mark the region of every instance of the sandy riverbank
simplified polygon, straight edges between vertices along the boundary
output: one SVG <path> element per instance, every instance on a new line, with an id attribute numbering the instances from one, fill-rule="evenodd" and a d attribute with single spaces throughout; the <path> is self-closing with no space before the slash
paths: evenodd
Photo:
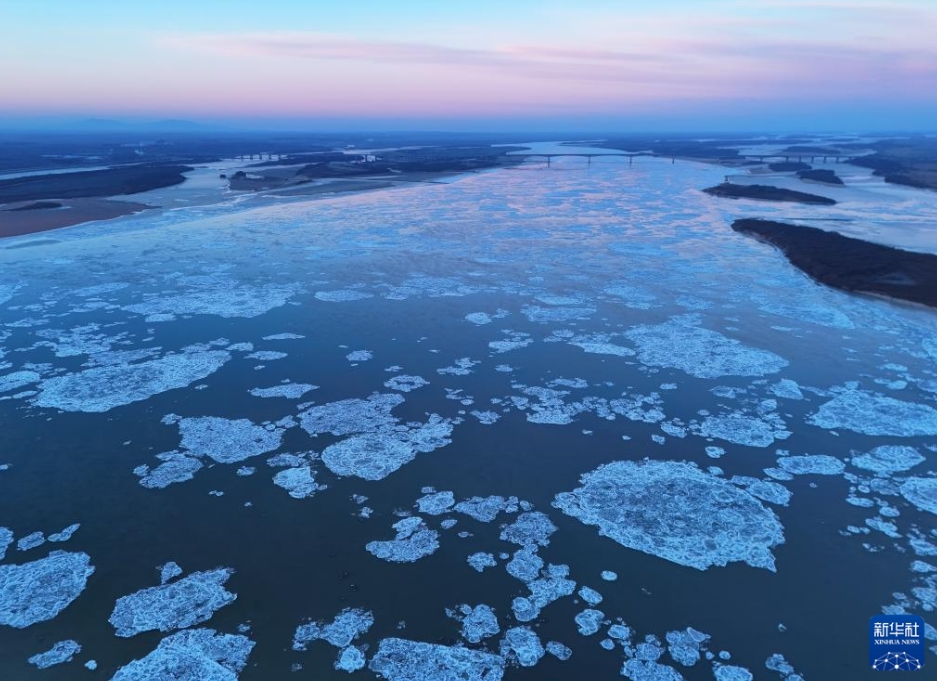
<path id="1" fill-rule="evenodd" d="M 133 214 L 154 207 L 146 204 L 102 198 L 76 198 L 58 200 L 48 203 L 49 207 L 36 207 L 34 202 L 20 202 L 0 205 L 0 238 L 25 235 L 57 229 L 94 221 L 108 220 Z"/>

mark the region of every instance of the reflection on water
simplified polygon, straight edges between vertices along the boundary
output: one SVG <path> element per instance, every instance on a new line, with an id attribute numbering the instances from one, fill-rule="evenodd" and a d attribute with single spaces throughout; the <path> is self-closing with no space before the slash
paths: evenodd
<path id="1" fill-rule="evenodd" d="M 758 678 L 859 679 L 868 676 L 864 635 L 868 616 L 904 608 L 934 620 L 937 489 L 931 476 L 937 441 L 937 324 L 932 313 L 849 296 L 811 283 L 771 248 L 732 232 L 727 225 L 741 215 L 830 216 L 927 215 L 924 200 L 894 203 L 857 189 L 834 208 L 770 207 L 709 197 L 698 190 L 722 180 L 723 168 L 647 158 L 593 163 L 572 158 L 467 176 L 450 184 L 248 209 L 239 206 L 196 207 L 62 231 L 58 242 L 0 251 L 0 419 L 5 437 L 0 456 L 0 576 L 0 666 L 3 678 L 39 678 L 27 659 L 67 640 L 73 661 L 44 673 L 68 679 L 92 659 L 100 677 L 137 678 L 151 678 L 169 663 L 250 679 L 346 676 L 426 678 L 460 666 L 469 678 L 540 678 L 729 679 Z M 23 622 L 10 615 L 24 600 L 46 604 Z"/>

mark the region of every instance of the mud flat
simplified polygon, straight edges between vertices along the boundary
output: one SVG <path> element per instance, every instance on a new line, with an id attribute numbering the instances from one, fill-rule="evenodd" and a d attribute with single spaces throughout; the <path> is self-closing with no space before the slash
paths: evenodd
<path id="1" fill-rule="evenodd" d="M 836 201 L 829 198 L 812 194 L 765 185 L 744 185 L 728 183 L 723 183 L 703 190 L 704 192 L 714 196 L 737 199 L 741 198 L 770 201 L 790 202 L 814 205 L 836 205 Z"/>

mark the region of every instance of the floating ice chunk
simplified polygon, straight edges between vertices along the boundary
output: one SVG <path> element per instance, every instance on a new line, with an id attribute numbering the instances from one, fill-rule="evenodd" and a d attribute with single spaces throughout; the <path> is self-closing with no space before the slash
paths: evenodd
<path id="1" fill-rule="evenodd" d="M 531 594 L 530 600 L 538 609 L 544 607 L 561 598 L 569 596 L 575 591 L 576 583 L 566 577 L 567 572 L 556 573 L 555 568 L 560 566 L 548 565 L 546 569 L 548 576 L 539 578 L 528 583 L 528 588 Z"/>
<path id="2" fill-rule="evenodd" d="M 426 495 L 416 500 L 416 505 L 420 513 L 432 515 L 440 515 L 449 511 L 455 503 L 454 494 L 450 491 L 443 491 Z"/>
<path id="3" fill-rule="evenodd" d="M 747 415 L 743 413 L 732 413 L 727 415 L 715 416 L 707 416 L 698 429 L 698 434 L 703 437 L 712 437 L 738 444 L 753 447 L 768 447 L 777 439 L 785 439 L 790 436 L 790 432 L 784 429 L 784 424 L 778 416 L 772 415 L 762 418 Z"/>
<path id="4" fill-rule="evenodd" d="M 611 355 L 621 357 L 635 356 L 635 351 L 627 347 L 611 343 L 607 334 L 594 334 L 590 336 L 580 336 L 572 338 L 568 344 L 581 348 L 585 352 L 591 354 L 596 354 Z"/>
<path id="5" fill-rule="evenodd" d="M 497 566 L 497 562 L 492 553 L 478 552 L 468 556 L 467 561 L 472 568 L 479 572 L 483 572 L 485 568 Z"/>
<path id="6" fill-rule="evenodd" d="M 58 543 L 68 541 L 80 527 L 80 523 L 76 523 L 64 528 L 61 532 L 50 534 L 47 541 Z"/>
<path id="7" fill-rule="evenodd" d="M 519 626 L 507 630 L 502 639 L 500 649 L 502 657 L 511 662 L 515 662 L 523 667 L 531 667 L 536 665 L 544 655 L 544 649 L 538 636 L 529 627 Z"/>
<path id="8" fill-rule="evenodd" d="M 665 415 L 661 408 L 663 403 L 659 395 L 655 392 L 648 395 L 637 394 L 610 401 L 609 406 L 616 413 L 626 417 L 630 420 L 648 423 L 656 423 L 664 419 Z"/>
<path id="9" fill-rule="evenodd" d="M 348 646 L 340 651 L 339 656 L 334 664 L 335 669 L 350 673 L 363 669 L 367 661 L 364 652 L 359 648 L 355 646 Z"/>
<path id="10" fill-rule="evenodd" d="M 618 576 L 615 572 L 606 570 L 601 572 L 601 578 L 605 581 L 617 581 Z"/>
<path id="11" fill-rule="evenodd" d="M 437 531 L 429 529 L 419 516 L 402 519 L 392 525 L 397 534 L 394 540 L 368 542 L 365 549 L 377 558 L 392 562 L 414 562 L 435 552 L 439 547 Z"/>
<path id="12" fill-rule="evenodd" d="M 406 393 L 429 384 L 430 382 L 419 376 L 407 375 L 396 375 L 384 383 L 385 387 L 401 391 Z"/>
<path id="13" fill-rule="evenodd" d="M 286 332 L 287 333 L 282 333 L 265 336 L 262 339 L 266 341 L 283 340 L 305 339 L 304 335 Z"/>
<path id="14" fill-rule="evenodd" d="M 254 287 L 240 285 L 229 281 L 212 282 L 209 286 L 191 290 L 174 296 L 155 295 L 143 302 L 127 306 L 122 309 L 142 315 L 168 315 L 197 314 L 214 315 L 226 318 L 253 318 L 286 304 L 290 298 L 301 290 L 298 285 L 269 285 Z"/>
<path id="15" fill-rule="evenodd" d="M 682 665 L 689 667 L 694 665 L 700 660 L 700 645 L 709 639 L 709 635 L 689 627 L 687 629 L 668 632 L 665 637 L 668 643 L 668 650 L 673 660 Z"/>
<path id="16" fill-rule="evenodd" d="M 523 307 L 522 312 L 529 321 L 536 323 L 559 322 L 566 322 L 576 320 L 585 320 L 590 318 L 597 310 L 593 307 L 545 307 L 531 305 Z"/>
<path id="17" fill-rule="evenodd" d="M 93 660 L 89 660 L 84 664 L 85 668 L 91 671 L 92 671 L 96 670 L 98 665 L 96 661 L 96 660 L 91 659 Z"/>
<path id="18" fill-rule="evenodd" d="M 535 604 L 532 600 L 526 597 L 516 597 L 512 602 L 512 610 L 515 617 L 519 622 L 527 622 L 535 620 L 540 614 L 540 607 Z"/>
<path id="19" fill-rule="evenodd" d="M 228 568 L 220 568 L 210 571 L 196 572 L 174 582 L 144 589 L 118 599 L 108 622 L 115 627 L 117 636 L 128 637 L 147 631 L 156 630 L 164 632 L 193 626 L 206 621 L 219 609 L 231 603 L 237 598 L 236 594 L 227 591 L 223 586 L 234 572 Z"/>
<path id="20" fill-rule="evenodd" d="M 646 365 L 665 368 L 676 368 L 698 378 L 716 378 L 722 376 L 761 376 L 778 372 L 789 364 L 786 360 L 768 351 L 750 347 L 716 332 L 695 326 L 696 316 L 688 315 L 654 326 L 643 325 L 634 327 L 624 334 L 638 347 L 638 359 Z"/>
<path id="21" fill-rule="evenodd" d="M 523 348 L 531 344 L 533 340 L 528 334 L 520 332 L 507 332 L 508 338 L 504 340 L 488 342 L 488 346 L 495 351 L 499 353 L 503 353 Z"/>
<path id="22" fill-rule="evenodd" d="M 169 679 L 176 681 L 236 681 L 239 674 L 243 669 L 255 644 L 243 635 L 216 634 L 213 629 L 193 629 L 175 633 L 162 639 L 156 649 L 141 659 L 135 660 L 123 667 L 112 677 L 111 681 L 150 681 Z"/>
<path id="23" fill-rule="evenodd" d="M 255 359 L 261 361 L 273 361 L 285 358 L 289 354 L 279 351 L 256 351 L 245 356 L 249 359 Z"/>
<path id="24" fill-rule="evenodd" d="M 182 568 L 174 561 L 169 561 L 159 568 L 160 572 L 160 582 L 164 585 L 174 578 L 182 574 L 183 572 Z"/>
<path id="25" fill-rule="evenodd" d="M 545 646 L 545 651 L 562 661 L 568 660 L 572 654 L 572 650 L 567 646 L 561 643 L 554 641 L 549 641 Z"/>
<path id="26" fill-rule="evenodd" d="M 359 608 L 344 608 L 329 624 L 323 621 L 311 622 L 298 626 L 295 632 L 293 642 L 293 650 L 300 651 L 305 651 L 309 643 L 315 640 L 322 640 L 338 648 L 348 648 L 356 638 L 370 630 L 374 623 L 373 613 Z"/>
<path id="27" fill-rule="evenodd" d="M 300 383 L 287 383 L 267 388 L 254 388 L 249 391 L 252 396 L 263 398 L 269 398 L 280 397 L 290 399 L 299 399 L 306 393 L 319 388 L 315 385 Z"/>
<path id="28" fill-rule="evenodd" d="M 95 571 L 87 554 L 54 551 L 45 558 L 24 564 L 0 566 L 0 625 L 22 628 L 52 619 L 77 598 L 84 589 L 88 578 Z"/>
<path id="29" fill-rule="evenodd" d="M 321 301 L 328 302 L 351 302 L 365 299 L 373 297 L 372 294 L 356 290 L 346 290 L 320 291 L 315 293 L 315 298 Z"/>
<path id="30" fill-rule="evenodd" d="M 492 608 L 483 604 L 475 607 L 463 606 L 469 612 L 463 612 L 461 636 L 470 643 L 480 643 L 483 639 L 501 633 L 497 618 Z"/>
<path id="31" fill-rule="evenodd" d="M 794 381 L 790 379 L 782 379 L 768 388 L 776 396 L 784 399 L 799 400 L 803 400 L 803 395 L 798 384 Z"/>
<path id="32" fill-rule="evenodd" d="M 241 342 L 239 343 L 235 343 L 228 346 L 226 349 L 230 351 L 247 352 L 249 353 L 254 351 L 254 347 L 253 343 L 247 342 Z"/>
<path id="33" fill-rule="evenodd" d="M 774 558 L 769 549 L 784 542 L 783 529 L 776 515 L 752 495 L 721 478 L 702 472 L 693 464 L 665 461 L 650 461 L 639 463 L 622 461 L 604 465 L 580 477 L 583 486 L 570 493 L 559 493 L 552 505 L 584 523 L 598 526 L 601 535 L 610 537 L 622 545 L 684 565 L 703 570 L 713 565 L 722 566 L 737 561 L 774 571 Z"/>
<path id="34" fill-rule="evenodd" d="M 530 582 L 536 579 L 544 564 L 542 559 L 537 555 L 535 546 L 527 546 L 517 551 L 516 551 L 513 557 L 505 566 L 508 573 L 512 576 L 524 582 Z"/>
<path id="35" fill-rule="evenodd" d="M 445 530 L 450 529 L 456 525 L 458 521 L 454 519 L 445 519 L 440 523 L 440 527 Z"/>
<path id="36" fill-rule="evenodd" d="M 807 423 L 828 429 L 846 429 L 868 435 L 881 436 L 907 437 L 929 435 L 937 435 L 937 411 L 927 405 L 898 400 L 855 389 L 848 389 L 841 392 L 831 400 L 822 405 L 818 411 L 807 419 Z"/>
<path id="37" fill-rule="evenodd" d="M 231 420 L 219 417 L 196 417 L 181 419 L 178 424 L 182 438 L 181 446 L 195 456 L 206 456 L 219 463 L 235 463 L 279 448 L 283 432 L 282 428 L 269 430 L 246 419 Z"/>
<path id="38" fill-rule="evenodd" d="M 134 364 L 118 364 L 93 368 L 78 372 L 46 379 L 40 385 L 40 393 L 35 401 L 38 406 L 60 409 L 64 411 L 105 412 L 116 407 L 147 399 L 157 394 L 178 388 L 185 387 L 215 372 L 231 358 L 227 351 L 199 351 L 165 356 L 161 358 Z"/>
<path id="39" fill-rule="evenodd" d="M 359 362 L 368 361 L 373 358 L 373 352 L 368 350 L 357 350 L 347 354 L 346 359 L 351 362 Z"/>
<path id="40" fill-rule="evenodd" d="M 716 459 L 721 458 L 725 453 L 725 449 L 721 447 L 715 446 L 706 446 L 705 450 L 708 457 Z"/>
<path id="41" fill-rule="evenodd" d="M 842 461 L 829 455 L 802 455 L 800 456 L 786 456 L 778 458 L 778 466 L 789 473 L 797 475 L 807 474 L 828 475 L 839 475 L 844 471 L 845 467 Z"/>
<path id="42" fill-rule="evenodd" d="M 915 477 L 907 479 L 901 486 L 900 491 L 901 495 L 908 501 L 919 509 L 932 513 L 937 514 L 937 478 L 926 478 Z"/>
<path id="43" fill-rule="evenodd" d="M 37 382 L 41 379 L 41 375 L 34 371 L 25 370 L 14 372 L 0 376 L 0 392 L 9 392 Z M 3 352 L 0 352 L 1 357 Z"/>
<path id="44" fill-rule="evenodd" d="M 156 488 L 162 489 L 173 483 L 182 482 L 192 479 L 195 473 L 204 466 L 198 459 L 188 456 L 176 451 L 158 454 L 157 456 L 163 463 L 151 470 L 146 465 L 136 468 L 133 472 L 140 477 L 139 484 L 150 489 Z"/>
<path id="45" fill-rule="evenodd" d="M 437 373 L 441 375 L 452 375 L 463 376 L 473 374 L 473 367 L 481 363 L 468 357 L 464 357 L 459 359 L 458 359 L 450 366 L 437 369 Z"/>
<path id="46" fill-rule="evenodd" d="M 684 677 L 680 674 L 672 667 L 661 664 L 655 661 L 647 661 L 634 658 L 627 660 L 622 667 L 621 674 L 632 681 L 683 681 Z"/>
<path id="47" fill-rule="evenodd" d="M 795 669 L 785 658 L 783 654 L 774 653 L 766 661 L 766 668 L 772 671 L 776 671 L 786 677 L 795 673 Z"/>
<path id="48" fill-rule="evenodd" d="M 602 602 L 603 598 L 601 594 L 595 590 L 587 586 L 582 586 L 578 592 L 578 594 L 587 604 L 594 606 Z"/>
<path id="49" fill-rule="evenodd" d="M 715 681 L 753 681 L 754 676 L 748 669 L 738 666 L 715 664 L 713 670 Z"/>
<path id="50" fill-rule="evenodd" d="M 731 480 L 733 483 L 742 485 L 754 496 L 762 500 L 779 505 L 786 506 L 789 502 L 792 494 L 786 487 L 775 482 L 761 480 L 744 476 L 734 476 Z"/>
<path id="51" fill-rule="evenodd" d="M 334 474 L 344 476 L 354 476 L 369 480 L 381 480 L 415 458 L 417 452 L 427 453 L 451 443 L 452 422 L 433 414 L 425 424 L 420 424 L 405 430 L 384 429 L 377 432 L 354 436 L 327 447 L 322 454 L 322 460 Z"/>
<path id="52" fill-rule="evenodd" d="M 45 669 L 49 667 L 71 661 L 76 654 L 80 653 L 81 647 L 75 640 L 65 640 L 56 643 L 46 652 L 34 655 L 28 659 L 28 662 L 39 669 Z"/>
<path id="53" fill-rule="evenodd" d="M 870 452 L 853 457 L 851 463 L 856 467 L 883 475 L 906 471 L 923 462 L 925 458 L 914 448 L 905 446 L 884 445 L 872 449 Z"/>
<path id="54" fill-rule="evenodd" d="M 386 638 L 381 641 L 377 652 L 371 660 L 368 668 L 382 676 L 388 681 L 498 681 L 502 679 L 505 661 L 502 657 L 485 652 L 454 646 L 447 646 L 394 638 Z"/>
<path id="55" fill-rule="evenodd" d="M 605 614 L 599 610 L 593 609 L 586 609 L 576 615 L 574 619 L 577 625 L 579 633 L 584 636 L 590 636 L 598 632 L 605 619 Z"/>
<path id="56" fill-rule="evenodd" d="M 375 394 L 366 399 L 348 399 L 316 406 L 299 415 L 301 425 L 309 434 L 314 436 L 324 433 L 330 433 L 338 436 L 370 432 L 395 425 L 397 419 L 390 414 L 391 409 L 405 402 L 403 396 L 395 393 Z"/>
<path id="57" fill-rule="evenodd" d="M 515 513 L 518 509 L 518 501 L 516 497 L 510 497 L 506 499 L 501 496 L 493 495 L 488 497 L 482 497 L 476 496 L 456 504 L 454 511 L 470 516 L 479 521 L 487 523 L 493 521 L 500 512 Z"/>
<path id="58" fill-rule="evenodd" d="M 476 410 L 469 413 L 478 419 L 481 424 L 486 425 L 491 425 L 495 423 L 500 419 L 500 415 L 493 411 L 480 411 Z"/>
<path id="59" fill-rule="evenodd" d="M 287 468 L 276 473 L 273 478 L 274 484 L 288 491 L 290 497 L 298 499 L 308 498 L 324 488 L 316 483 L 310 466 L 306 466 Z"/>
<path id="60" fill-rule="evenodd" d="M 4 560 L 8 547 L 14 542 L 14 535 L 12 531 L 5 527 L 0 527 L 0 561 Z"/>
<path id="61" fill-rule="evenodd" d="M 44 535 L 41 531 L 36 531 L 19 539 L 17 543 L 17 550 L 24 551 L 32 549 L 42 545 L 47 541 Z"/>
<path id="62" fill-rule="evenodd" d="M 470 322 L 477 325 L 482 325 L 486 324 L 491 323 L 492 319 L 488 314 L 481 312 L 474 313 L 470 313 L 465 316 L 465 319 Z"/>
<path id="63" fill-rule="evenodd" d="M 614 624 L 609 627 L 607 634 L 610 638 L 624 643 L 630 639 L 632 633 L 629 627 L 623 624 Z"/>
<path id="64" fill-rule="evenodd" d="M 520 514 L 513 523 L 505 527 L 500 536 L 501 540 L 524 546 L 534 545 L 547 546 L 549 542 L 549 538 L 557 529 L 546 515 L 538 511 L 534 511 Z"/>

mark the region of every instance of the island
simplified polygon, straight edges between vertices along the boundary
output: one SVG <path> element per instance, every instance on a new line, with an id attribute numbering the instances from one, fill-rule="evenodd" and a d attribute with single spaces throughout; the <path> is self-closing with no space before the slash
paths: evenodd
<path id="1" fill-rule="evenodd" d="M 796 171 L 796 174 L 800 179 L 832 185 L 844 185 L 843 181 L 833 170 L 827 169 L 805 169 Z"/>
<path id="2" fill-rule="evenodd" d="M 844 291 L 877 295 L 937 308 L 937 255 L 903 250 L 850 237 L 817 228 L 759 219 L 740 219 L 733 222 L 732 230 L 753 236 L 778 248 L 792 264 L 820 283 Z"/>
<path id="3" fill-rule="evenodd" d="M 736 199 L 751 199 L 768 201 L 791 202 L 814 205 L 836 205 L 836 201 L 827 197 L 765 185 L 754 184 L 750 185 L 725 183 L 704 189 L 704 192 L 714 196 Z"/>

